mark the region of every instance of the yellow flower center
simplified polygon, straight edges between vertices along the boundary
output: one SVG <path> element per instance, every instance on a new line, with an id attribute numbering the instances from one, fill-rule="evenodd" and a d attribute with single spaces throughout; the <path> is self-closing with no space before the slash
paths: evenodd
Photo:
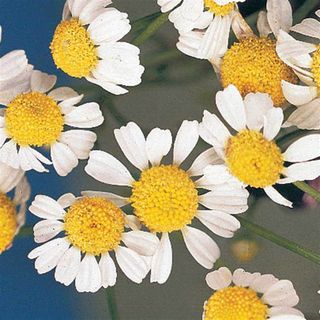
<path id="1" fill-rule="evenodd" d="M 261 300 L 257 295 L 256 292 L 251 289 L 240 287 L 235 286 L 219 290 L 212 295 L 207 302 L 205 306 L 205 315 L 204 320 L 263 320 L 267 319 L 267 313 L 268 307 Z"/>
<path id="2" fill-rule="evenodd" d="M 313 58 L 312 67 L 311 69 L 314 76 L 315 81 L 319 89 L 320 89 L 320 45 L 318 45 L 317 49 L 313 54 Z"/>
<path id="3" fill-rule="evenodd" d="M 257 131 L 243 130 L 228 140 L 226 147 L 226 162 L 232 174 L 245 183 L 256 188 L 263 188 L 275 184 L 280 177 L 284 163 L 280 148 L 272 141 L 269 141 L 264 138 L 263 134 Z"/>
<path id="4" fill-rule="evenodd" d="M 298 79 L 290 67 L 289 67 L 278 58 L 276 51 L 276 42 L 267 38 L 254 38 L 250 37 L 244 39 L 240 42 L 235 44 L 228 50 L 223 58 L 221 65 L 221 79 L 223 87 L 227 87 L 230 83 L 236 86 L 243 96 L 249 93 L 267 93 L 272 97 L 273 101 L 276 106 L 282 106 L 286 101 L 282 91 L 281 80 L 285 80 L 291 83 L 297 83 Z"/>
<path id="5" fill-rule="evenodd" d="M 63 119 L 60 108 L 54 100 L 43 93 L 35 92 L 19 94 L 8 106 L 5 113 L 5 127 L 8 134 L 11 138 L 21 146 L 31 145 L 40 147 L 47 144 L 50 144 L 56 141 L 63 129 L 64 120 Z"/>
<path id="6" fill-rule="evenodd" d="M 157 167 L 153 167 L 142 172 L 140 179 L 134 183 L 132 193 L 130 200 L 137 216 L 152 232 L 170 232 L 181 229 L 192 221 L 196 213 L 198 205 L 198 194 L 194 183 L 185 171 L 173 165 L 162 165 Z"/>
<path id="7" fill-rule="evenodd" d="M 123 212 L 111 202 L 103 198 L 97 197 L 84 197 L 73 204 L 68 210 L 65 216 L 64 226 L 67 237 L 72 244 L 77 247 L 83 252 L 98 256 L 99 255 L 115 249 L 120 243 L 125 224 Z"/>
<path id="8" fill-rule="evenodd" d="M 215 2 L 215 0 L 204 0 L 205 7 L 209 10 L 207 11 L 209 11 L 218 16 L 227 16 L 235 7 L 235 3 L 233 2 L 231 2 L 225 5 L 220 5 Z"/>
<path id="9" fill-rule="evenodd" d="M 60 22 L 56 29 L 50 47 L 53 59 L 57 67 L 62 70 L 70 76 L 79 78 L 88 76 L 90 73 L 96 66 L 98 62 L 98 58 L 95 46 L 90 37 L 85 27 L 83 27 L 77 19 L 70 19 L 72 20 Z"/>
<path id="10" fill-rule="evenodd" d="M 0 193 L 0 254 L 8 248 L 12 243 L 17 230 L 16 208 L 12 201 L 4 194 Z"/>

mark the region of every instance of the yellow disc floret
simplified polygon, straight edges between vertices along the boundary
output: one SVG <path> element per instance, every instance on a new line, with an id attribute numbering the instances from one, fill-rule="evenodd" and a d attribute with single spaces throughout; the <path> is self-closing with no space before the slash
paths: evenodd
<path id="1" fill-rule="evenodd" d="M 40 147 L 55 142 L 62 132 L 64 123 L 60 108 L 54 100 L 45 94 L 37 92 L 32 92 L 18 95 L 8 106 L 5 113 L 5 127 L 8 134 L 13 140 L 21 146 L 31 145 Z"/>
<path id="2" fill-rule="evenodd" d="M 215 0 L 204 0 L 205 7 L 209 10 L 207 11 L 209 11 L 218 16 L 227 16 L 235 7 L 235 3 L 233 2 L 231 2 L 225 5 L 221 5 L 217 4 Z"/>
<path id="3" fill-rule="evenodd" d="M 256 38 L 250 37 L 244 39 L 240 42 L 235 44 L 228 50 L 223 58 L 221 65 L 221 80 L 224 88 L 231 84 L 236 86 L 243 96 L 249 93 L 267 93 L 272 97 L 273 101 L 276 106 L 282 106 L 286 101 L 282 91 L 281 80 L 285 80 L 291 83 L 297 83 L 298 79 L 290 67 L 280 60 L 276 52 L 276 42 L 267 38 Z"/>
<path id="4" fill-rule="evenodd" d="M 278 180 L 283 170 L 283 159 L 280 148 L 275 143 L 264 138 L 263 134 L 257 131 L 243 130 L 228 140 L 226 147 L 226 162 L 232 174 L 244 183 L 256 188 L 263 188 L 275 184 Z"/>
<path id="5" fill-rule="evenodd" d="M 12 243 L 17 230 L 16 208 L 12 201 L 4 194 L 0 193 L 0 254 L 8 248 Z"/>
<path id="6" fill-rule="evenodd" d="M 163 165 L 143 171 L 139 180 L 134 183 L 132 193 L 130 200 L 137 216 L 152 232 L 170 232 L 182 229 L 185 225 L 189 224 L 194 217 L 196 213 L 198 205 L 198 194 L 194 183 L 185 171 L 173 165 Z"/>
<path id="7" fill-rule="evenodd" d="M 115 249 L 120 243 L 125 224 L 123 212 L 111 202 L 103 198 L 97 197 L 84 197 L 73 204 L 68 210 L 65 216 L 64 226 L 67 237 L 72 244 L 80 249 L 83 253 L 87 253 L 98 256 L 99 255 Z"/>
<path id="8" fill-rule="evenodd" d="M 53 59 L 57 67 L 62 70 L 70 76 L 79 78 L 88 76 L 92 70 L 96 67 L 98 60 L 97 51 L 94 44 L 91 39 L 86 28 L 81 25 L 77 19 L 72 19 L 70 20 L 61 22 L 57 27 L 50 47 Z"/>
<path id="9" fill-rule="evenodd" d="M 312 66 L 311 70 L 313 74 L 314 78 L 318 88 L 320 89 L 320 45 L 318 45 L 317 48 L 317 50 L 313 53 Z"/>
<path id="10" fill-rule="evenodd" d="M 235 286 L 222 289 L 214 293 L 209 299 L 206 304 L 204 308 L 205 313 L 204 320 L 263 320 L 267 319 L 267 313 L 268 307 L 261 300 L 257 295 L 256 292 L 251 289 L 240 287 Z"/>

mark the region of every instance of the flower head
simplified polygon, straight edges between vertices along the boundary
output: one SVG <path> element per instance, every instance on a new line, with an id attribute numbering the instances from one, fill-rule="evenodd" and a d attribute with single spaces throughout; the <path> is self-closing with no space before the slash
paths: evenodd
<path id="1" fill-rule="evenodd" d="M 85 169 L 87 173 L 99 181 L 109 184 L 131 187 L 130 197 L 123 199 L 133 207 L 135 214 L 143 224 L 152 232 L 162 234 L 160 243 L 151 263 L 151 282 L 164 283 L 170 275 L 172 263 L 172 249 L 169 237 L 170 232 L 181 231 L 186 245 L 188 249 L 198 263 L 209 270 L 220 255 L 220 251 L 216 243 L 205 233 L 189 225 L 196 217 L 214 233 L 226 238 L 232 237 L 235 231 L 240 228 L 240 222 L 231 215 L 243 212 L 247 209 L 247 202 L 248 192 L 235 179 L 228 182 L 217 181 L 212 191 L 203 194 L 199 194 L 199 189 L 205 189 L 206 178 L 195 179 L 194 177 L 202 176 L 203 170 L 217 155 L 212 148 L 199 155 L 189 170 L 183 169 L 181 165 L 196 145 L 198 140 L 198 121 L 184 121 L 177 134 L 173 149 L 173 161 L 169 164 L 161 164 L 162 158 L 168 154 L 172 145 L 172 136 L 170 130 L 153 129 L 146 138 L 139 127 L 134 123 L 129 123 L 125 126 L 115 130 L 115 136 L 117 141 L 128 160 L 141 171 L 140 177 L 135 180 L 125 166 L 110 154 L 100 151 L 92 151 L 87 165 Z M 200 205 L 201 205 L 211 210 L 200 210 Z"/>
<path id="2" fill-rule="evenodd" d="M 314 134 L 303 137 L 296 141 L 283 152 L 274 140 L 279 132 L 284 118 L 282 109 L 274 107 L 271 99 L 268 95 L 259 93 L 255 94 L 249 94 L 243 99 L 235 86 L 230 85 L 223 91 L 217 92 L 216 103 L 221 114 L 231 127 L 237 132 L 233 135 L 216 116 L 205 111 L 203 120 L 200 126 L 200 135 L 205 141 L 214 146 L 216 151 L 224 161 L 219 170 L 209 166 L 205 169 L 206 182 L 208 186 L 216 180 L 222 177 L 227 180 L 233 177 L 245 185 L 257 188 L 263 188 L 269 197 L 276 202 L 291 207 L 292 203 L 282 197 L 272 185 L 290 183 L 303 180 L 312 180 L 320 175 L 320 161 L 315 159 L 320 156 L 320 134 Z M 293 164 L 288 166 L 288 162 Z"/>
<path id="3" fill-rule="evenodd" d="M 42 195 L 37 195 L 29 209 L 33 214 L 43 219 L 34 226 L 34 232 L 35 242 L 43 244 L 30 252 L 28 256 L 31 259 L 36 259 L 35 266 L 40 275 L 55 269 L 55 280 L 67 286 L 75 280 L 76 289 L 80 292 L 96 292 L 102 287 L 112 286 L 116 283 L 117 271 L 109 252 L 114 252 L 118 264 L 127 277 L 136 283 L 140 283 L 150 270 L 150 266 L 145 256 L 152 256 L 158 244 L 158 238 L 150 233 L 137 230 L 135 218 L 127 215 L 119 208 L 127 203 L 110 194 L 101 192 L 88 191 L 83 193 L 82 197 L 76 198 L 71 194 L 65 194 L 56 201 L 49 197 Z M 64 237 L 52 239 L 62 232 Z M 134 231 L 126 231 L 129 225 Z"/>
<path id="4" fill-rule="evenodd" d="M 48 170 L 41 164 L 52 164 L 59 175 L 66 176 L 78 163 L 78 159 L 86 159 L 96 140 L 96 134 L 86 130 L 74 130 L 64 131 L 64 125 L 79 128 L 92 128 L 100 125 L 104 119 L 97 103 L 88 103 L 76 106 L 82 99 L 84 95 L 80 95 L 72 89 L 67 87 L 52 89 L 56 82 L 56 76 L 46 74 L 39 71 L 31 71 L 26 85 L 20 86 L 18 78 L 16 82 L 12 82 L 7 86 L 11 93 L 2 95 L 1 103 L 7 107 L 2 110 L 0 125 L 0 160 L 16 169 L 20 168 L 25 171 L 33 169 L 39 172 L 44 172 Z M 52 162 L 35 149 L 40 147 L 50 146 Z"/>
<path id="5" fill-rule="evenodd" d="M 298 303 L 299 299 L 291 281 L 285 280 L 280 280 L 270 274 L 250 273 L 240 269 L 235 270 L 233 274 L 228 268 L 224 267 L 210 273 L 206 277 L 206 281 L 209 287 L 215 291 L 204 305 L 203 320 L 229 320 L 234 319 L 245 320 L 252 319 L 256 320 L 273 319 L 294 320 L 305 319 L 302 313 L 298 310 L 294 308 Z"/>
<path id="6" fill-rule="evenodd" d="M 141 76 L 145 69 L 140 65 L 139 56 L 140 52 L 138 48 L 128 43 L 118 41 L 130 31 L 131 27 L 126 13 L 123 13 L 113 8 L 105 8 L 113 2 L 109 0 L 95 1 L 67 0 L 65 6 L 63 14 L 63 20 L 56 28 L 50 47 L 53 59 L 57 67 L 72 77 L 85 78 L 89 81 L 116 95 L 123 94 L 128 91 L 120 86 L 137 86 L 141 81 Z"/>

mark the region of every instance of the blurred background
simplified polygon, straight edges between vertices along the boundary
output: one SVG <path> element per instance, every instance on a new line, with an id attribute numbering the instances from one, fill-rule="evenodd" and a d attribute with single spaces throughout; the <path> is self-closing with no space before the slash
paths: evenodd
<path id="1" fill-rule="evenodd" d="M 179 54 L 175 48 L 178 34 L 171 24 L 167 23 L 150 39 L 141 46 L 141 60 L 146 69 L 142 85 L 130 89 L 127 95 L 115 97 L 84 81 L 71 79 L 55 68 L 50 55 L 49 46 L 55 27 L 60 21 L 64 0 L 0 0 L 0 23 L 3 29 L 2 42 L 0 46 L 0 56 L 14 49 L 24 49 L 35 68 L 58 75 L 58 85 L 68 85 L 82 93 L 86 93 L 86 100 L 99 102 L 105 117 L 105 123 L 97 129 L 98 141 L 95 148 L 105 150 L 114 155 L 131 168 L 114 141 L 113 130 L 120 126 L 119 122 L 136 121 L 146 133 L 154 127 L 169 128 L 175 133 L 184 119 L 201 120 L 204 108 L 215 112 L 214 96 L 220 86 L 210 64 Z M 105 292 L 101 290 L 96 294 L 78 294 L 73 285 L 66 288 L 56 282 L 52 272 L 39 276 L 26 256 L 35 246 L 31 236 L 17 238 L 12 249 L 0 255 L 0 319 L 110 319 Z M 147 278 L 142 285 L 133 284 L 119 271 L 115 291 L 120 317 L 124 320 L 186 320 L 201 319 L 203 302 L 212 294 L 204 279 L 208 271 L 197 264 L 187 251 L 179 236 L 173 237 L 174 264 L 172 274 L 165 285 L 149 284 Z M 221 247 L 223 263 L 231 269 L 241 267 L 251 272 L 272 273 L 279 278 L 291 279 L 300 297 L 299 309 L 305 313 L 307 319 L 318 319 L 320 279 L 319 266 L 282 248 L 242 231 L 232 240 L 227 240 L 211 235 Z M 319 253 L 320 207 L 306 207 L 302 200 L 303 193 L 290 186 L 279 190 L 295 202 L 295 209 L 290 210 L 277 205 L 259 193 L 254 194 L 258 199 L 253 210 L 247 214 L 252 221 Z M 34 198 L 35 194 L 45 194 L 55 198 L 66 192 L 77 194 L 84 189 L 111 191 L 106 186 L 98 183 L 84 173 L 85 160 L 67 178 L 58 177 L 53 171 L 49 174 L 28 173 Z M 128 13 L 131 22 L 160 10 L 155 0 L 114 0 L 115 7 Z M 265 0 L 247 0 L 240 8 L 252 23 L 257 18 L 252 13 L 265 6 Z M 142 31 L 137 24 L 125 39 L 130 42 Z M 200 143 L 198 149 L 194 151 L 191 160 L 208 147 Z M 306 1 L 290 1 L 295 9 Z M 32 225 L 36 220 L 28 213 L 27 225 Z"/>

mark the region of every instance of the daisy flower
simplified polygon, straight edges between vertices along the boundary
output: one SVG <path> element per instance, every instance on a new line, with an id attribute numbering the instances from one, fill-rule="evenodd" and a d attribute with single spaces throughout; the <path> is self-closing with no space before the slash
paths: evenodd
<path id="1" fill-rule="evenodd" d="M 284 126 L 294 125 L 302 129 L 311 129 L 320 130 L 320 94 L 319 96 L 320 88 L 320 21 L 312 18 L 308 18 L 291 28 L 292 31 L 314 38 L 318 40 L 317 44 L 310 43 L 296 40 L 285 32 L 281 32 L 277 45 L 277 51 L 280 58 L 288 65 L 293 68 L 300 79 L 305 85 L 298 85 L 283 81 L 282 86 L 285 97 L 290 103 L 298 107 L 290 116 Z M 316 13 L 317 17 L 320 18 L 320 9 Z"/>
<path id="2" fill-rule="evenodd" d="M 11 94 L 3 96 L 1 103 L 7 107 L 1 109 L 0 122 L 0 160 L 16 169 L 20 168 L 25 171 L 33 169 L 39 172 L 49 171 L 41 164 L 52 164 L 59 175 L 64 176 L 77 166 L 79 159 L 86 159 L 96 140 L 96 134 L 86 130 L 72 130 L 64 131 L 64 125 L 80 128 L 92 128 L 101 124 L 104 120 L 98 104 L 93 102 L 75 106 L 83 97 L 70 88 L 63 87 L 51 90 L 56 82 L 56 76 L 46 74 L 39 71 L 32 71 L 28 83 L 28 88 L 19 86 L 19 80 L 7 87 Z M 52 162 L 34 148 L 50 146 Z"/>
<path id="3" fill-rule="evenodd" d="M 78 78 L 85 78 L 89 81 L 116 95 L 127 93 L 128 91 L 120 86 L 137 86 L 141 81 L 141 76 L 144 71 L 144 67 L 140 65 L 139 57 L 140 51 L 137 47 L 128 43 L 118 41 L 122 38 L 130 31 L 131 27 L 128 19 L 128 15 L 113 8 L 105 8 L 113 2 L 110 0 L 67 0 L 65 6 L 63 13 L 62 21 L 56 28 L 50 47 L 53 59 L 57 67 L 70 76 Z"/>
<path id="4" fill-rule="evenodd" d="M 191 254 L 199 264 L 208 269 L 212 269 L 214 262 L 220 257 L 220 251 L 216 243 L 205 233 L 189 225 L 195 217 L 216 234 L 226 238 L 232 237 L 235 231 L 240 228 L 239 221 L 231 215 L 246 211 L 248 192 L 236 181 L 222 181 L 222 179 L 215 181 L 211 192 L 199 195 L 197 189 L 206 187 L 207 179 L 203 177 L 196 181 L 191 178 L 202 175 L 203 168 L 215 158 L 219 161 L 217 156 L 212 148 L 201 154 L 193 163 L 189 170 L 182 169 L 181 165 L 197 144 L 198 138 L 198 121 L 184 121 L 178 131 L 173 148 L 173 161 L 169 164 L 161 164 L 162 158 L 169 153 L 172 145 L 172 136 L 170 131 L 157 128 L 153 129 L 146 138 L 140 128 L 135 123 L 131 122 L 115 131 L 116 140 L 128 160 L 142 172 L 136 181 L 123 164 L 111 155 L 101 151 L 92 151 L 85 171 L 98 181 L 108 184 L 131 187 L 130 196 L 122 199 L 132 206 L 135 214 L 143 224 L 152 232 L 161 234 L 161 240 L 151 264 L 151 282 L 164 283 L 169 277 L 172 266 L 172 249 L 169 234 L 174 231 L 181 231 L 186 245 Z M 199 210 L 199 204 L 212 210 Z"/>
<path id="5" fill-rule="evenodd" d="M 215 291 L 211 296 L 204 304 L 203 320 L 249 319 L 260 320 L 268 319 L 277 320 L 294 320 L 305 319 L 303 314 L 298 310 L 294 308 L 299 303 L 299 298 L 290 280 L 280 280 L 271 274 L 250 273 L 240 269 L 234 270 L 233 275 L 228 268 L 223 267 L 206 275 L 206 281 L 208 286 Z"/>
<path id="6" fill-rule="evenodd" d="M 34 226 L 34 234 L 35 242 L 43 244 L 30 252 L 28 258 L 35 259 L 35 267 L 40 275 L 55 269 L 55 280 L 67 286 L 75 280 L 76 289 L 80 292 L 96 292 L 102 287 L 115 286 L 117 275 L 115 264 L 110 255 L 112 251 L 121 269 L 129 279 L 136 283 L 141 283 L 151 268 L 142 256 L 149 256 L 153 254 L 159 242 L 157 236 L 138 230 L 128 231 L 124 229 L 129 226 L 136 230 L 136 223 L 134 218 L 125 214 L 119 207 L 125 205 L 123 200 L 107 193 L 90 191 L 84 192 L 82 197 L 77 198 L 69 193 L 60 197 L 57 201 L 45 195 L 37 195 L 29 209 L 33 214 L 43 219 Z M 64 233 L 62 237 L 52 239 L 60 233 Z M 121 245 L 122 241 L 125 246 Z"/>
<path id="7" fill-rule="evenodd" d="M 232 135 L 225 125 L 219 120 L 217 116 L 205 110 L 203 120 L 200 126 L 200 135 L 207 143 L 212 144 L 224 163 L 218 172 L 215 167 L 208 166 L 205 170 L 208 179 L 214 181 L 223 177 L 233 176 L 245 185 L 255 188 L 262 188 L 271 199 L 277 203 L 291 207 L 292 203 L 283 197 L 273 186 L 277 184 L 285 184 L 297 181 L 312 180 L 320 176 L 320 160 L 309 161 L 320 156 L 320 134 L 312 134 L 301 138 L 290 145 L 285 152 L 282 152 L 274 140 L 279 132 L 284 118 L 282 109 L 274 107 L 271 98 L 266 94 L 249 94 L 243 99 L 235 86 L 231 85 L 222 91 L 218 92 L 216 98 L 217 107 L 225 121 L 235 130 L 236 134 Z"/>
<path id="8" fill-rule="evenodd" d="M 235 85 L 244 97 L 248 93 L 257 93 L 255 92 L 267 93 L 272 97 L 273 101 L 276 106 L 282 106 L 287 102 L 282 92 L 281 81 L 285 80 L 291 83 L 297 83 L 298 79 L 293 70 L 282 61 L 278 56 L 276 50 L 276 42 L 270 34 L 277 38 L 280 29 L 289 30 L 292 24 L 292 11 L 291 6 L 288 0 L 267 0 L 267 12 L 261 12 L 257 23 L 259 36 L 256 36 L 250 27 L 243 18 L 239 12 L 235 13 L 232 20 L 232 27 L 239 41 L 232 44 L 228 50 L 228 39 L 219 39 L 216 32 L 213 39 L 206 46 L 208 49 L 208 55 L 199 55 L 199 51 L 202 43 L 206 38 L 206 34 L 201 31 L 196 30 L 182 35 L 179 39 L 178 47 L 185 53 L 198 58 L 208 59 L 212 64 L 219 77 L 224 88 L 231 84 Z"/>
<path id="9" fill-rule="evenodd" d="M 1 232 L 0 241 L 0 254 L 11 247 L 15 236 L 19 231 L 25 222 L 26 204 L 30 195 L 30 187 L 26 179 L 22 170 L 14 169 L 0 162 L 0 228 Z M 8 194 L 14 188 L 14 195 L 12 199 Z"/>

